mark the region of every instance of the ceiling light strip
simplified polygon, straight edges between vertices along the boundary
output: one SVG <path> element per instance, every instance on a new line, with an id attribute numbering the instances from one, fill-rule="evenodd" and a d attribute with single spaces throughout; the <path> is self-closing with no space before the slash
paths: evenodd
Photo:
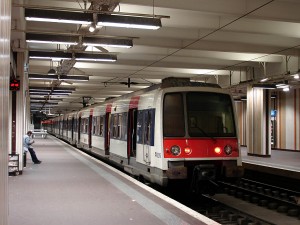
<path id="1" fill-rule="evenodd" d="M 31 80 L 56 80 L 61 79 L 59 80 L 77 81 L 89 81 L 89 76 L 79 75 L 55 75 L 37 74 L 28 74 L 28 78 Z M 75 90 L 75 88 L 68 89 L 66 88 L 59 88 L 57 87 L 52 90 Z M 44 89 L 45 88 L 41 88 L 37 90 Z"/>
<path id="2" fill-rule="evenodd" d="M 71 45 L 75 45 L 79 43 L 78 39 L 79 38 L 75 36 L 57 35 L 40 34 L 32 33 L 26 33 L 26 42 L 41 43 L 61 44 Z"/>
<path id="3" fill-rule="evenodd" d="M 63 23 L 78 24 L 90 25 L 93 21 L 93 14 L 91 13 L 76 12 L 56 11 L 50 10 L 30 9 L 26 8 L 25 11 L 25 19 L 28 21 L 49 22 Z"/>
<path id="4" fill-rule="evenodd" d="M 68 60 L 72 59 L 72 53 L 58 52 L 52 52 L 34 51 L 30 51 L 29 54 L 29 58 L 32 59 L 45 59 L 50 60 L 48 59 L 57 60 Z M 94 62 L 92 61 L 100 62 L 98 61 L 114 62 L 117 60 L 117 56 L 114 54 L 99 54 L 79 53 L 75 53 L 74 56 L 76 61 L 89 61 Z M 50 76 L 56 76 L 54 75 L 47 75 Z"/>
<path id="5" fill-rule="evenodd" d="M 28 21 L 49 22 L 64 23 L 78 24 L 91 25 L 93 22 L 93 13 L 78 12 L 62 11 L 46 10 L 36 9 L 31 9 L 25 8 L 25 19 Z M 98 14 L 98 21 L 97 25 L 102 26 L 123 27 L 127 28 L 150 29 L 155 30 L 159 29 L 162 25 L 161 23 L 161 19 L 156 17 L 133 16 L 123 15 L 118 15 Z"/>
<path id="6" fill-rule="evenodd" d="M 44 90 L 42 89 L 47 90 L 70 90 L 74 91 L 77 89 L 70 87 L 42 87 L 30 86 L 29 88 L 32 90 L 42 90 L 40 89 Z M 40 75 L 43 76 L 45 75 Z"/>
<path id="7" fill-rule="evenodd" d="M 71 60 L 72 58 L 72 53 L 59 52 L 51 52 L 33 51 L 29 51 L 29 58 L 32 59 L 42 59 L 63 60 Z"/>
<path id="8" fill-rule="evenodd" d="M 26 33 L 26 42 L 31 43 L 42 43 L 55 44 L 76 45 L 80 43 L 79 38 L 78 36 L 57 35 L 45 34 L 30 33 Z M 84 37 L 82 43 L 83 45 L 92 46 L 110 47 L 121 48 L 130 48 L 134 45 L 132 39 L 118 38 L 100 38 L 88 37 Z"/>
<path id="9" fill-rule="evenodd" d="M 120 27 L 127 28 L 148 29 L 156 30 L 162 27 L 161 21 L 159 18 L 143 17 L 138 17 L 126 16 L 116 15 L 98 14 L 98 21 L 97 25 L 102 26 Z"/>
<path id="10" fill-rule="evenodd" d="M 117 60 L 117 56 L 112 54 L 93 54 L 79 53 L 75 53 L 75 60 L 78 61 L 102 61 L 115 62 Z"/>
<path id="11" fill-rule="evenodd" d="M 130 39 L 122 39 L 104 38 L 98 38 L 86 37 L 84 38 L 83 39 L 83 45 L 92 46 L 109 47 L 129 48 L 131 48 L 133 45 L 133 41 Z"/>

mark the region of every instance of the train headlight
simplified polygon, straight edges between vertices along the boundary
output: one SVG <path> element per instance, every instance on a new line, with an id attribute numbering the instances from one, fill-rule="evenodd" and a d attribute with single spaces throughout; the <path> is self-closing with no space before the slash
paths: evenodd
<path id="1" fill-rule="evenodd" d="M 178 156 L 181 152 L 181 150 L 179 146 L 175 145 L 171 147 L 171 152 L 174 156 Z"/>
<path id="2" fill-rule="evenodd" d="M 191 154 L 192 150 L 190 149 L 192 148 L 186 147 L 184 150 L 186 154 L 189 154 L 187 155 Z"/>
<path id="3" fill-rule="evenodd" d="M 215 147 L 214 152 L 217 154 L 221 154 L 221 152 L 222 152 L 220 147 Z"/>
<path id="4" fill-rule="evenodd" d="M 232 147 L 230 145 L 226 145 L 224 148 L 225 153 L 228 155 L 230 155 L 232 152 Z"/>

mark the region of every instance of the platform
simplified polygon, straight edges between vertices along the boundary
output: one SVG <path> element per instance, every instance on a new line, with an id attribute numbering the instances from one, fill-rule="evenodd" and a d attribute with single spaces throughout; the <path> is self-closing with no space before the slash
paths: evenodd
<path id="1" fill-rule="evenodd" d="M 290 178 L 296 179 L 300 179 L 300 152 L 298 151 L 275 150 L 272 150 L 271 157 L 265 157 L 251 156 L 247 154 L 247 148 L 242 146 L 242 157 L 243 167 L 247 169 L 256 170 L 267 173 L 275 174 Z"/>
<path id="2" fill-rule="evenodd" d="M 9 225 L 35 225 L 39 224 L 46 225 L 56 225 L 60 224 L 65 225 L 80 225 L 84 224 L 91 225 L 97 225 L 101 224 L 110 225 L 115 225 L 119 224 L 126 225 L 151 225 L 170 224 L 174 225 L 185 224 L 185 225 L 218 224 L 200 214 L 138 182 L 132 178 L 109 166 L 83 153 L 69 145 L 49 135 L 47 139 L 36 139 L 34 146 L 33 145 L 39 159 L 42 160 L 42 164 L 33 164 L 28 153 L 27 160 L 27 166 L 23 171 L 23 175 L 9 177 Z"/>

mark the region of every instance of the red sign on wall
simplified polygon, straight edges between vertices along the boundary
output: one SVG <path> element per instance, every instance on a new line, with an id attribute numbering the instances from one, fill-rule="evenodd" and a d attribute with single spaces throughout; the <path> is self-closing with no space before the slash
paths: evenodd
<path id="1" fill-rule="evenodd" d="M 10 80 L 10 90 L 12 91 L 16 91 L 20 90 L 20 80 L 15 79 L 11 79 L 13 80 Z"/>

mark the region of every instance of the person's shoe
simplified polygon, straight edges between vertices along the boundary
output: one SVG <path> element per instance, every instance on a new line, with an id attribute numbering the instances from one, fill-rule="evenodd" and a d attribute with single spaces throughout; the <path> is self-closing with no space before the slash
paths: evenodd
<path id="1" fill-rule="evenodd" d="M 38 161 L 33 164 L 41 164 L 42 162 L 43 161 Z"/>

